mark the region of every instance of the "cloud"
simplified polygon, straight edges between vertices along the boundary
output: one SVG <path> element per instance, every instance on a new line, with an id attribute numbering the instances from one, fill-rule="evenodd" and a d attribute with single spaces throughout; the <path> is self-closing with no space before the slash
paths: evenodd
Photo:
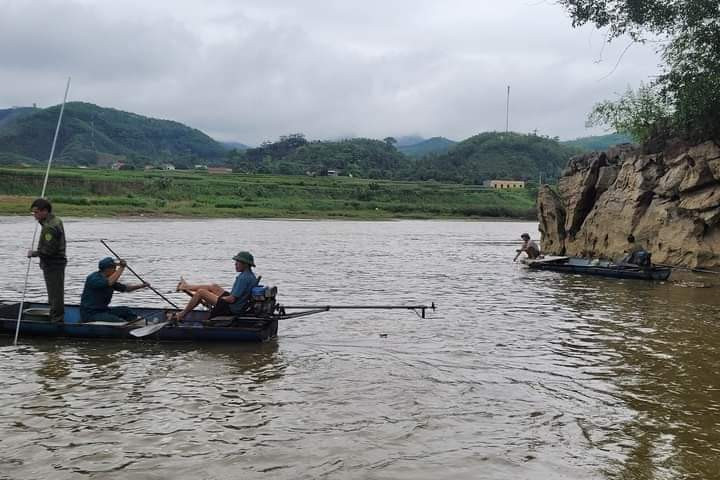
<path id="1" fill-rule="evenodd" d="M 288 133 L 302 132 L 312 139 L 355 135 L 379 138 L 389 135 L 417 134 L 461 139 L 480 131 L 505 129 L 506 85 L 511 85 L 510 129 L 523 132 L 533 131 L 568 138 L 588 134 L 583 123 L 592 105 L 656 74 L 658 59 L 648 47 L 633 45 L 614 69 L 625 43 L 604 46 L 603 36 L 589 28 L 573 30 L 565 12 L 554 4 L 511 1 L 378 1 L 348 2 L 271 0 L 236 2 L 228 0 L 190 1 L 40 1 L 0 0 L 0 81 L 0 106 L 58 103 L 67 74 L 73 76 L 72 98 L 186 123 L 221 139 L 256 143 Z"/>

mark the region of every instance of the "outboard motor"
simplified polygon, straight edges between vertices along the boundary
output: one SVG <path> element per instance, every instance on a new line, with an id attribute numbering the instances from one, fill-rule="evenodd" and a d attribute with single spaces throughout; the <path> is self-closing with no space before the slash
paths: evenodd
<path id="1" fill-rule="evenodd" d="M 276 305 L 277 287 L 273 286 L 266 286 L 258 285 L 252 289 L 251 297 L 252 309 L 252 313 L 259 315 L 269 315 L 275 312 Z"/>

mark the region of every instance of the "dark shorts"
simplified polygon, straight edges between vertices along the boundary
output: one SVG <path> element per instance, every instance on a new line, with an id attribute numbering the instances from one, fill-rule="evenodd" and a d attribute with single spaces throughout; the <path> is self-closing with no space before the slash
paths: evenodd
<path id="1" fill-rule="evenodd" d="M 223 297 L 229 296 L 231 294 L 225 290 L 218 299 L 218 301 L 215 306 L 211 309 L 210 313 L 209 318 L 220 316 L 230 316 L 234 315 L 230 309 L 230 305 L 224 301 Z"/>

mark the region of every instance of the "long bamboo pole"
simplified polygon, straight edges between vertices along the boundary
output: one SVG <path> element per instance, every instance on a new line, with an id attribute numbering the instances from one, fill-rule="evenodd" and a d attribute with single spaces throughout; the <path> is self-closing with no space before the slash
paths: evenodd
<path id="1" fill-rule="evenodd" d="M 68 77 L 64 96 L 59 115 L 54 135 L 44 180 L 40 198 L 45 198 L 45 194 L 51 167 L 53 159 L 62 119 L 71 81 L 71 77 Z M 31 259 L 29 256 L 28 259 L 26 273 L 24 283 L 23 291 L 19 308 L 14 339 L 14 345 L 17 345 L 17 343 L 24 305 L 31 263 Z M 31 251 L 35 244 L 35 240 L 37 236 L 38 224 L 36 223 L 33 236 L 30 247 Z"/>

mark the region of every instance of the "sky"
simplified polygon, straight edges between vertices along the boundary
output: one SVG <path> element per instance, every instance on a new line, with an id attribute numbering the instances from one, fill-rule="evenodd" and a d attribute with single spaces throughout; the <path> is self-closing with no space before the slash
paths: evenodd
<path id="1" fill-rule="evenodd" d="M 67 77 L 72 77 L 69 99 L 181 122 L 223 141 L 237 141 L 252 145 L 293 133 L 304 133 L 308 139 L 332 139 L 348 137 L 442 136 L 458 141 L 483 131 L 504 131 L 508 119 L 510 130 L 570 139 L 604 133 L 603 128 L 586 128 L 586 116 L 596 102 L 613 98 L 660 73 L 660 61 L 653 48 L 621 38 L 607 44 L 605 34 L 591 26 L 574 29 L 566 11 L 552 1 L 532 0 L 164 0 L 0 0 L 0 108 L 36 105 L 44 107 L 61 103 Z M 511 86 L 509 119 L 506 115 L 507 86 Z"/>

